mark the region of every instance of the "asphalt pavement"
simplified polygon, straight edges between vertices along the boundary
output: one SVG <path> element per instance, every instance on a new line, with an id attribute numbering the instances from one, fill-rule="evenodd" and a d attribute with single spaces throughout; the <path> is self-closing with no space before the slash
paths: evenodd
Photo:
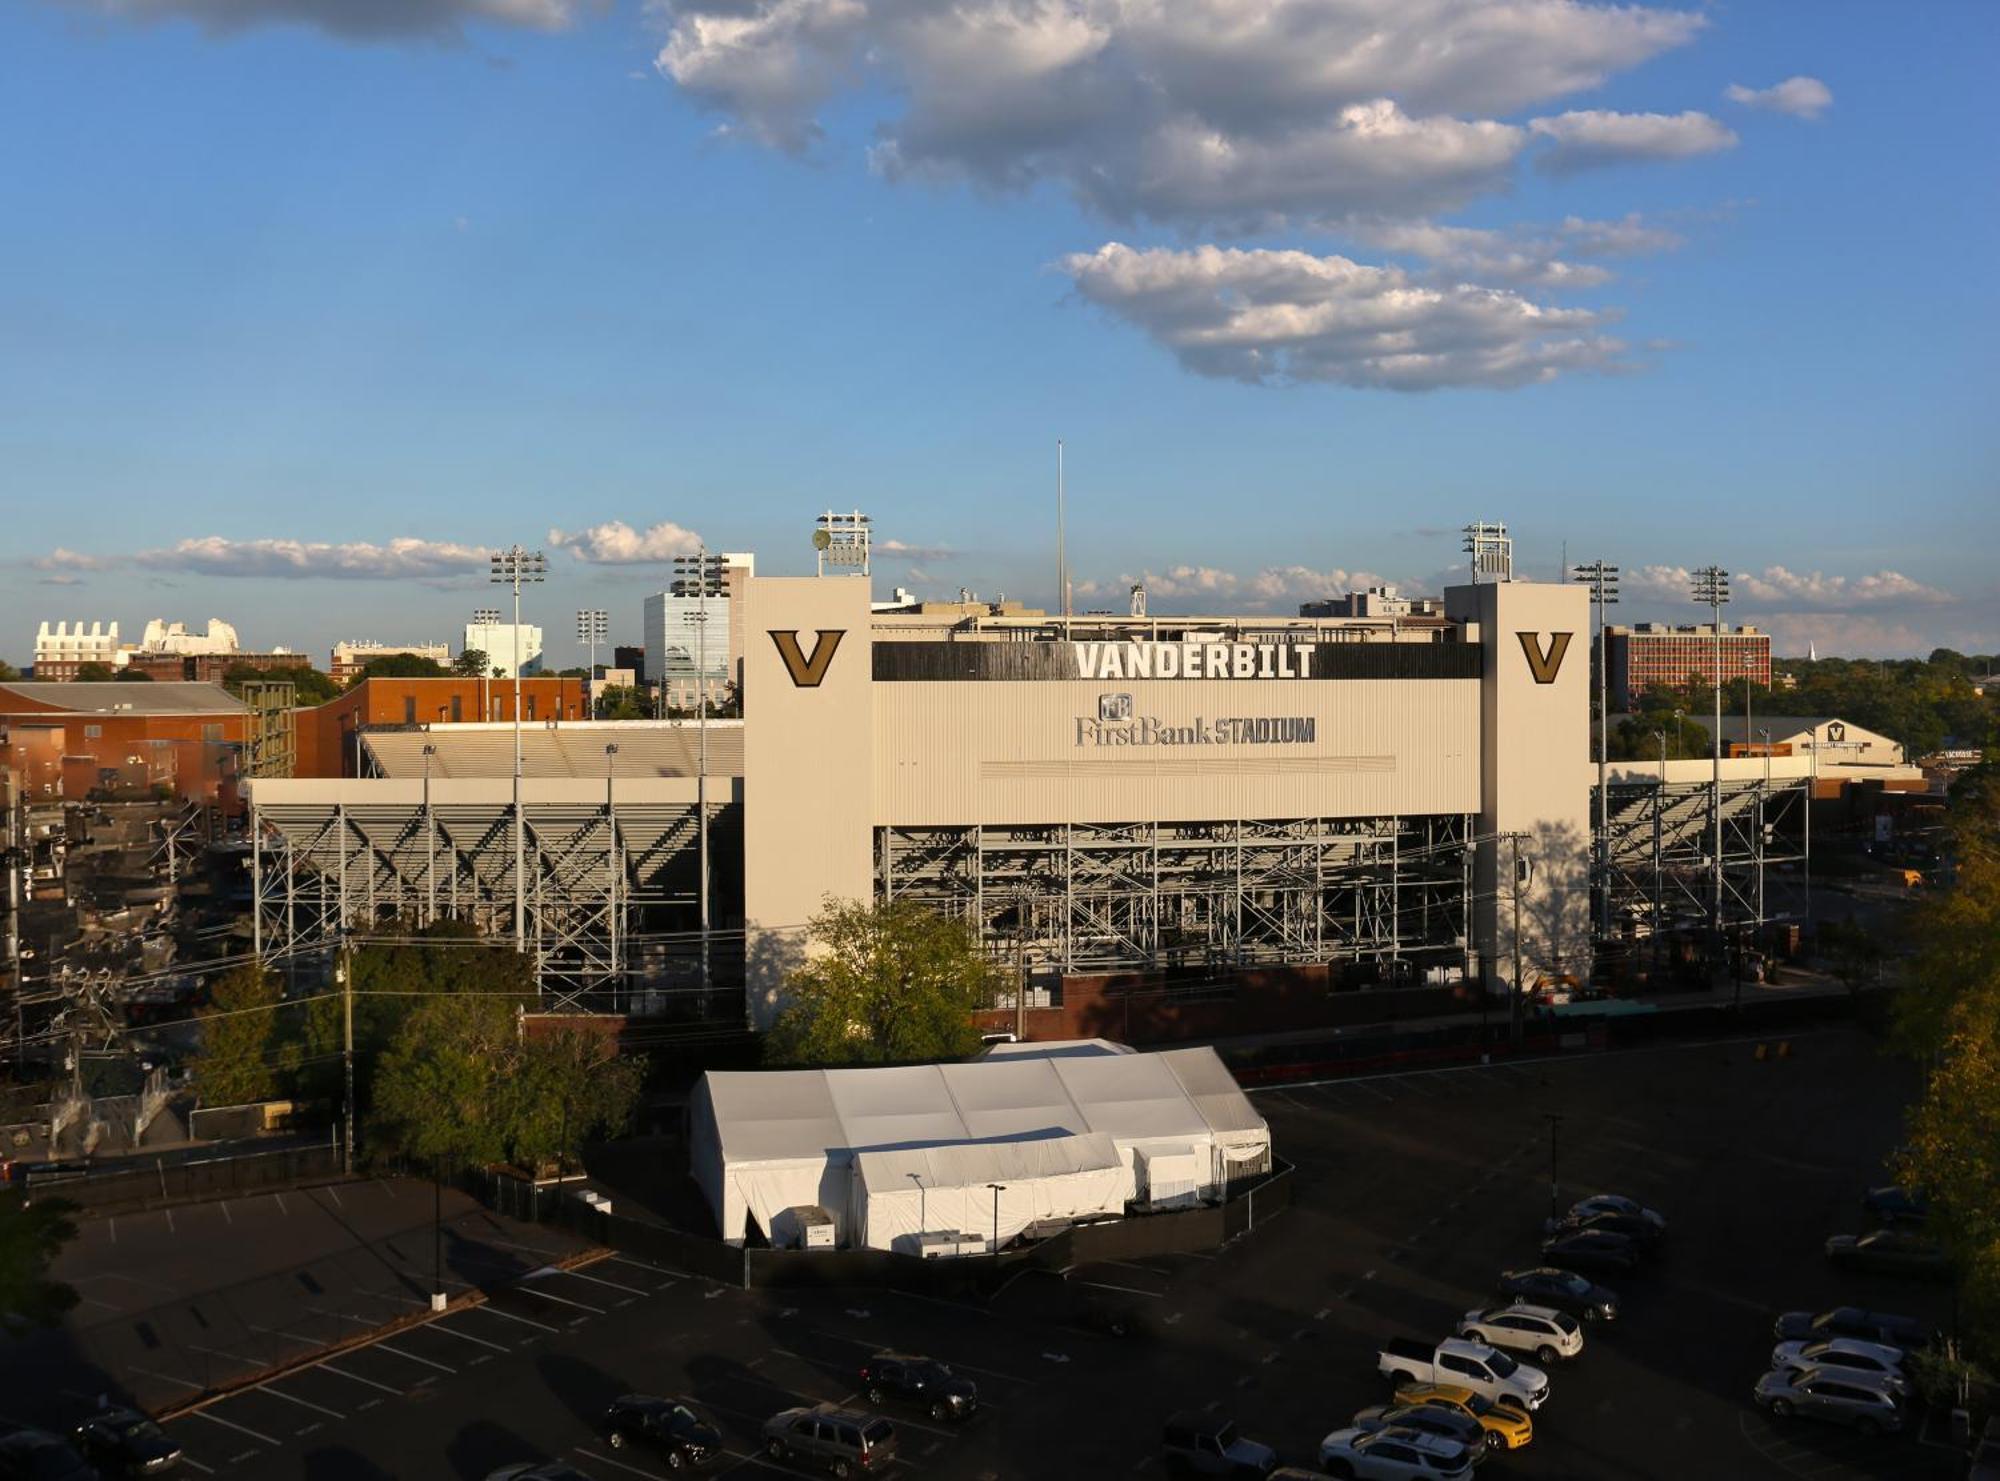
<path id="1" fill-rule="evenodd" d="M 1391 1334 L 1434 1339 L 1488 1294 L 1499 1269 L 1536 1262 L 1540 1222 L 1550 1208 L 1549 1113 L 1561 1114 L 1556 1175 L 1564 1201 L 1593 1190 L 1625 1191 L 1661 1208 L 1672 1222 L 1664 1259 L 1625 1291 L 1626 1315 L 1556 1374 L 1531 1447 L 1483 1466 L 1483 1474 L 1616 1481 L 1620 1478 L 1939 1478 L 1961 1475 L 1963 1462 L 1919 1435 L 1865 1441 L 1843 1430 L 1769 1419 L 1748 1402 L 1778 1310 L 1854 1301 L 1941 1320 L 1947 1300 L 1939 1288 L 1845 1275 L 1826 1267 L 1819 1246 L 1826 1233 L 1864 1227 L 1858 1197 L 1880 1174 L 1915 1078 L 1865 1036 L 1845 1028 L 1793 1038 L 1788 1057 L 1758 1060 L 1747 1042 L 1339 1081 L 1259 1092 L 1281 1154 L 1300 1166 L 1293 1209 L 1218 1253 L 1088 1267 L 1073 1277 L 1143 1316 L 1144 1335 L 1122 1339 L 1039 1320 L 1009 1305 L 945 1302 L 872 1290 L 743 1292 L 617 1254 L 569 1272 L 547 1270 L 486 1301 L 174 1421 L 196 1474 L 279 1478 L 480 1477 L 508 1462 L 559 1456 L 599 1481 L 656 1473 L 651 1461 L 603 1446 L 594 1424 L 609 1398 L 634 1390 L 687 1396 L 717 1419 L 728 1451 L 711 1475 L 789 1474 L 758 1453 L 762 1419 L 793 1402 L 855 1401 L 858 1364 L 878 1347 L 926 1352 L 957 1365 L 981 1384 L 982 1411 L 960 1429 L 890 1410 L 902 1436 L 894 1475 L 977 1479 L 1157 1474 L 1160 1420 L 1179 1407 L 1226 1413 L 1295 1462 L 1310 1463 L 1321 1435 L 1388 1394 L 1373 1365 L 1376 1345 Z"/>

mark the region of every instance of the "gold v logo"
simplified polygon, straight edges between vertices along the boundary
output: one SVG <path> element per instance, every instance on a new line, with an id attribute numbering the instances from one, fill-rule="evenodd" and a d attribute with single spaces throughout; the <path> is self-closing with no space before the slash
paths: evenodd
<path id="1" fill-rule="evenodd" d="M 1554 682 L 1564 659 L 1572 634 L 1568 632 L 1552 632 L 1546 652 L 1539 647 L 1537 634 L 1521 631 L 1517 635 L 1536 683 L 1546 685 Z"/>
<path id="2" fill-rule="evenodd" d="M 819 631 L 816 635 L 813 649 L 809 657 L 802 650 L 796 630 L 770 630 L 770 635 L 796 687 L 819 687 L 845 633 L 840 630 Z"/>

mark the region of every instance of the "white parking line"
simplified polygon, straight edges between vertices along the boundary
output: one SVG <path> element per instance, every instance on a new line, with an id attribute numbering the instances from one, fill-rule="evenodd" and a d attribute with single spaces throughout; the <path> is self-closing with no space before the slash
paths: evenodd
<path id="1" fill-rule="evenodd" d="M 541 1290 L 530 1284 L 523 1284 L 517 1288 L 523 1293 L 537 1296 L 542 1299 L 579 1309 L 594 1314 L 604 1314 L 604 1308 L 596 1307 L 564 1297 L 556 1296 Z"/>
<path id="2" fill-rule="evenodd" d="M 633 1287 L 583 1273 L 577 1270 L 567 1270 L 560 1273 L 568 1277 L 603 1285 L 636 1296 L 648 1295 L 652 1293 L 642 1288 Z"/>
<path id="3" fill-rule="evenodd" d="M 585 1447 L 577 1446 L 574 1453 L 588 1458 L 596 1464 L 608 1466 L 647 1478 L 651 1481 L 656 1481 L 654 1472 L 638 1468 L 626 1463 L 598 1453 Z"/>
<path id="4" fill-rule="evenodd" d="M 364 1385 L 394 1396 L 402 1397 L 405 1391 L 390 1386 L 335 1366 L 330 1362 L 322 1362 L 314 1365 L 319 1369 Z"/>
<path id="5" fill-rule="evenodd" d="M 268 1384 L 259 1384 L 254 1386 L 260 1391 L 339 1420 L 345 1420 L 347 1415 L 325 1406 L 317 1404 L 281 1390 L 273 1388 Z"/>
<path id="6" fill-rule="evenodd" d="M 130 1371 L 167 1382 L 176 1384 L 192 1391 L 200 1391 L 202 1386 L 173 1375 L 169 1375 L 138 1367 L 132 1367 Z"/>
<path id="7" fill-rule="evenodd" d="M 557 1333 L 560 1329 L 498 1308 L 489 1302 L 473 1309 L 536 1328 L 542 1332 Z"/>
<path id="8" fill-rule="evenodd" d="M 504 1344 L 496 1343 L 460 1330 L 455 1327 L 441 1321 L 427 1324 L 428 1329 L 459 1337 L 464 1340 L 501 1352 L 511 1351 Z"/>
<path id="9" fill-rule="evenodd" d="M 208 1410 L 204 1409 L 196 1411 L 196 1416 L 238 1432 L 269 1446 L 276 1447 L 283 1443 L 243 1425 L 224 1419 Z"/>
<path id="10" fill-rule="evenodd" d="M 197 1471 L 205 1475 L 211 1475 L 215 1474 L 213 1470 L 200 1462 L 185 1454 L 183 1449 L 180 1463 L 192 1467 Z"/>
<path id="11" fill-rule="evenodd" d="M 456 1374 L 458 1370 L 445 1364 L 429 1359 L 394 1346 L 385 1341 L 379 1341 L 370 1345 L 374 1349 L 390 1353 L 449 1374 Z"/>

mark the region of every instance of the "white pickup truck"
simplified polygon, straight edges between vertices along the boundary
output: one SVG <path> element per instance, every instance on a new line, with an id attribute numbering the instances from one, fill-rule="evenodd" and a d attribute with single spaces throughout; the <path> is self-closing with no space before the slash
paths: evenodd
<path id="1" fill-rule="evenodd" d="M 1408 1381 L 1420 1384 L 1448 1384 L 1467 1388 L 1497 1403 L 1509 1404 L 1525 1411 L 1537 1410 L 1547 1398 L 1549 1386 L 1547 1374 L 1483 1343 L 1453 1337 L 1438 1343 L 1434 1349 L 1407 1339 L 1393 1339 L 1378 1352 L 1378 1370 L 1394 1382 Z"/>

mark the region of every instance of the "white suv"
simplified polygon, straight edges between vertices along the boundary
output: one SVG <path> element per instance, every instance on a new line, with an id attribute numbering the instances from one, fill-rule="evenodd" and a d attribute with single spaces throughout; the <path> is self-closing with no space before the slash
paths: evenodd
<path id="1" fill-rule="evenodd" d="M 1459 1336 L 1495 1347 L 1509 1348 L 1532 1353 L 1543 1366 L 1578 1356 L 1584 1347 L 1581 1325 L 1574 1317 L 1549 1307 L 1517 1302 L 1509 1306 L 1478 1309 L 1466 1313 L 1458 1328 Z"/>
<path id="2" fill-rule="evenodd" d="M 1335 1476 L 1362 1481 L 1465 1481 L 1472 1476 L 1476 1459 L 1483 1458 L 1483 1450 L 1476 1452 L 1457 1442 L 1403 1428 L 1394 1427 L 1372 1432 L 1349 1427 L 1327 1434 L 1320 1447 L 1319 1457 L 1321 1469 Z"/>

